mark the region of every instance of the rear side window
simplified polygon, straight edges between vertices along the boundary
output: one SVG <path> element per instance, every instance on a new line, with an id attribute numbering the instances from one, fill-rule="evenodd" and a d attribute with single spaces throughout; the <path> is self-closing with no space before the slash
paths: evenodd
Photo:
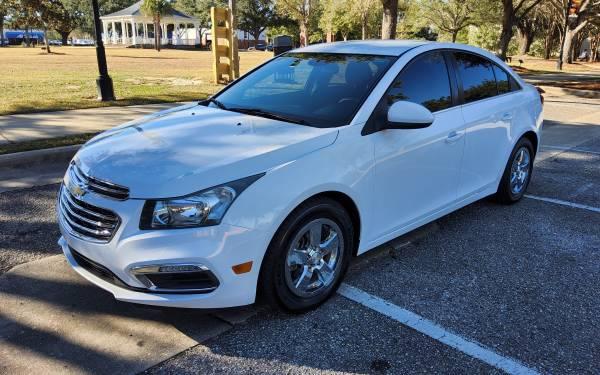
<path id="1" fill-rule="evenodd" d="M 388 106 L 399 100 L 409 101 L 423 105 L 432 112 L 439 111 L 451 107 L 452 103 L 451 98 L 451 92 L 447 67 L 442 53 L 438 52 L 431 52 L 420 56 L 415 59 L 405 68 L 401 72 L 389 88 L 386 96 Z"/>
<path id="2" fill-rule="evenodd" d="M 474 54 L 458 52 L 455 55 L 457 66 L 463 85 L 463 93 L 465 104 L 497 95 L 497 90 L 496 81 L 493 70 L 493 64 L 487 60 Z"/>
<path id="3" fill-rule="evenodd" d="M 496 65 L 494 64 L 493 68 L 495 74 L 497 85 L 498 94 L 503 94 L 511 91 L 508 73 Z"/>

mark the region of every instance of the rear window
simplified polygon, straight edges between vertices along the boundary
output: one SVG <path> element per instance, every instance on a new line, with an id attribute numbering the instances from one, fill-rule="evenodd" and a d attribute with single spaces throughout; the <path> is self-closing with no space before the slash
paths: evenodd
<path id="1" fill-rule="evenodd" d="M 465 104 L 497 95 L 497 88 L 493 68 L 493 64 L 488 60 L 473 54 L 468 53 L 456 52 L 455 57 L 459 73 L 463 86 L 463 93 Z"/>

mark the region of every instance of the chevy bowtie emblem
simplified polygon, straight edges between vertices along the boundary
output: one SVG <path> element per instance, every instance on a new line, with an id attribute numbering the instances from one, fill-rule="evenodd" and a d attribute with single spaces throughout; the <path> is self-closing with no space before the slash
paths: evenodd
<path id="1" fill-rule="evenodd" d="M 82 183 L 78 183 L 71 181 L 69 181 L 68 188 L 69 192 L 76 198 L 80 198 L 85 195 L 87 191 L 87 187 L 86 185 Z"/>

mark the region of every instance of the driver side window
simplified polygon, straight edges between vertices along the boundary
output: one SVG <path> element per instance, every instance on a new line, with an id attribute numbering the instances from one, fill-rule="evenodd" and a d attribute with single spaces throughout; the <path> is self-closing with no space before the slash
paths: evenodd
<path id="1" fill-rule="evenodd" d="M 387 91 L 386 98 L 388 106 L 399 100 L 403 100 L 421 104 L 432 112 L 443 110 L 452 106 L 451 91 L 448 71 L 443 54 L 438 51 L 424 54 L 411 61 L 408 66 L 403 69 Z"/>

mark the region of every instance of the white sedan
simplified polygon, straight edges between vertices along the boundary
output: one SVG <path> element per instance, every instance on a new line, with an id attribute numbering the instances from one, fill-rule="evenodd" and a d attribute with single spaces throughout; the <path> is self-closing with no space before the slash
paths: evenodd
<path id="1" fill-rule="evenodd" d="M 493 54 L 465 45 L 402 41 L 361 41 L 314 45 L 279 55 L 243 76 L 206 101 L 161 112 L 109 130 L 89 141 L 75 156 L 65 176 L 58 198 L 58 215 L 62 236 L 59 242 L 71 266 L 85 278 L 126 302 L 177 307 L 212 308 L 252 304 L 258 299 L 290 311 L 302 311 L 319 305 L 336 291 L 353 257 L 484 197 L 494 195 L 503 204 L 520 200 L 528 186 L 539 141 L 543 107 L 540 94 Z"/>

